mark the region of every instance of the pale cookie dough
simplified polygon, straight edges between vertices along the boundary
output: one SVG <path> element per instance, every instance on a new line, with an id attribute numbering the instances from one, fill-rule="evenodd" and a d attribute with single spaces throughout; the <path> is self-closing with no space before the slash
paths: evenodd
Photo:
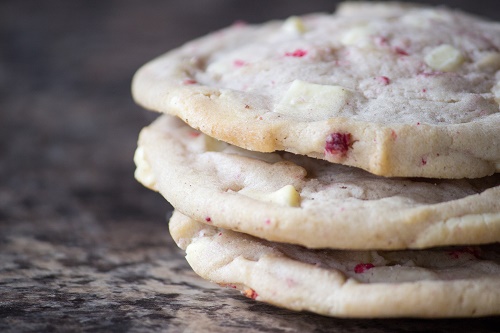
<path id="1" fill-rule="evenodd" d="M 137 179 L 145 185 L 160 192 L 176 209 L 196 220 L 228 229 L 239 231 L 269 240 L 303 245 L 310 248 L 391 249 L 420 248 L 443 245 L 476 244 L 500 241 L 500 174 L 478 179 L 451 180 L 386 178 L 373 175 L 362 170 L 289 153 L 258 153 L 245 150 L 211 138 L 191 128 L 177 118 L 165 115 L 141 131 L 135 158 Z"/>
<path id="2" fill-rule="evenodd" d="M 186 259 L 197 274 L 206 279 L 224 286 L 241 290 L 244 295 L 256 300 L 295 310 L 306 310 L 329 316 L 350 317 L 474 317 L 500 314 L 500 249 L 498 244 L 487 246 L 442 248 L 427 250 L 399 251 L 367 251 L 309 250 L 299 246 L 269 242 L 238 233 L 198 223 L 175 211 L 169 225 L 172 237 L 181 248 L 186 250 Z"/>
<path id="3" fill-rule="evenodd" d="M 193 41 L 146 64 L 135 75 L 132 87 L 135 100 L 146 108 L 179 116 L 185 122 L 211 136 L 247 149 L 264 152 L 283 150 L 365 169 L 372 173 L 385 176 L 448 178 L 476 178 L 500 172 L 500 24 L 448 9 L 388 3 L 355 3 L 343 3 L 335 14 L 314 14 L 256 25 L 238 24 Z"/>

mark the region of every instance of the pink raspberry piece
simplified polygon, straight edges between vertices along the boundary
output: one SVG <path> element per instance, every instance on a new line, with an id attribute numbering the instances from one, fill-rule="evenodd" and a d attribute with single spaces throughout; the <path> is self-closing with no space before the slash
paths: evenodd
<path id="1" fill-rule="evenodd" d="M 345 155 L 350 147 L 351 141 L 351 133 L 341 133 L 337 132 L 331 134 L 326 138 L 325 151 L 328 153 L 335 155 L 341 155 L 341 156 Z"/>
<path id="2" fill-rule="evenodd" d="M 293 52 L 287 52 L 286 51 L 285 56 L 298 57 L 302 57 L 306 55 L 307 53 L 307 51 L 302 49 L 298 49 Z"/>
<path id="3" fill-rule="evenodd" d="M 375 267 L 373 264 L 369 263 L 361 263 L 357 265 L 356 265 L 354 269 L 355 273 L 358 274 L 363 273 L 368 270 Z"/>

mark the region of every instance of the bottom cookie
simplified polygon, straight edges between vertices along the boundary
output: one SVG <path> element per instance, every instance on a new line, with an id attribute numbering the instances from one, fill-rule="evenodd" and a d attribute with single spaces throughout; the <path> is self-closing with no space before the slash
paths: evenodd
<path id="1" fill-rule="evenodd" d="M 238 289 L 247 297 L 293 310 L 302 310 L 335 317 L 422 317 L 433 318 L 456 317 L 474 317 L 500 314 L 500 244 L 481 246 L 436 248 L 427 250 L 371 251 L 313 250 L 299 246 L 266 241 L 247 235 L 196 222 L 175 211 L 169 223 L 171 234 L 178 246 L 186 251 L 186 259 L 197 274 L 222 286 Z"/>

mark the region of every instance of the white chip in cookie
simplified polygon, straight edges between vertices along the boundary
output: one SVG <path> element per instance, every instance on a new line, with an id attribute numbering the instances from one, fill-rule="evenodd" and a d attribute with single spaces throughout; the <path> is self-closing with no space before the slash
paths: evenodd
<path id="1" fill-rule="evenodd" d="M 194 219 L 228 229 L 239 231 L 270 240 L 298 244 L 313 248 L 380 249 L 420 248 L 443 245 L 476 244 L 500 241 L 500 174 L 484 178 L 456 180 L 387 178 L 376 176 L 362 170 L 290 153 L 261 153 L 248 151 L 225 143 L 213 144 L 213 139 L 191 128 L 177 118 L 164 115 L 140 133 L 139 146 L 143 158 L 138 166 L 142 171 L 135 174 L 146 186 L 156 189 L 178 210 Z"/>
<path id="2" fill-rule="evenodd" d="M 247 149 L 264 152 L 283 150 L 365 169 L 372 173 L 385 176 L 445 178 L 477 178 L 500 171 L 500 115 L 498 87 L 500 77 L 494 73 L 500 68 L 500 24 L 448 9 L 390 3 L 353 2 L 343 4 L 335 14 L 314 14 L 256 25 L 236 25 L 193 41 L 146 64 L 135 74 L 132 90 L 137 102 L 147 108 L 179 116 L 183 121 L 213 137 Z"/>
<path id="3" fill-rule="evenodd" d="M 256 300 L 295 310 L 306 310 L 329 316 L 350 317 L 426 317 L 430 318 L 449 317 L 474 317 L 500 314 L 500 245 L 441 248 L 427 250 L 381 251 L 309 250 L 299 246 L 269 242 L 238 233 L 195 222 L 175 211 L 169 223 L 171 235 L 179 246 L 186 250 L 186 259 L 197 274 L 222 286 L 238 289 L 246 296 Z"/>

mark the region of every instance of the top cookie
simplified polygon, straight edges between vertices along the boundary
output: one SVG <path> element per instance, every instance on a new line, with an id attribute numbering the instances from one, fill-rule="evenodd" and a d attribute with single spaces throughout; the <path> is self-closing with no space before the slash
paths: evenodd
<path id="1" fill-rule="evenodd" d="M 176 115 L 192 126 L 213 137 L 247 149 L 265 152 L 284 150 L 361 168 L 378 175 L 393 176 L 449 178 L 480 177 L 500 171 L 500 24 L 486 21 L 463 13 L 446 9 L 388 3 L 357 3 L 342 3 L 335 15 L 314 14 L 258 25 L 237 24 L 189 43 L 146 64 L 135 75 L 132 88 L 135 101 L 147 108 Z"/>

